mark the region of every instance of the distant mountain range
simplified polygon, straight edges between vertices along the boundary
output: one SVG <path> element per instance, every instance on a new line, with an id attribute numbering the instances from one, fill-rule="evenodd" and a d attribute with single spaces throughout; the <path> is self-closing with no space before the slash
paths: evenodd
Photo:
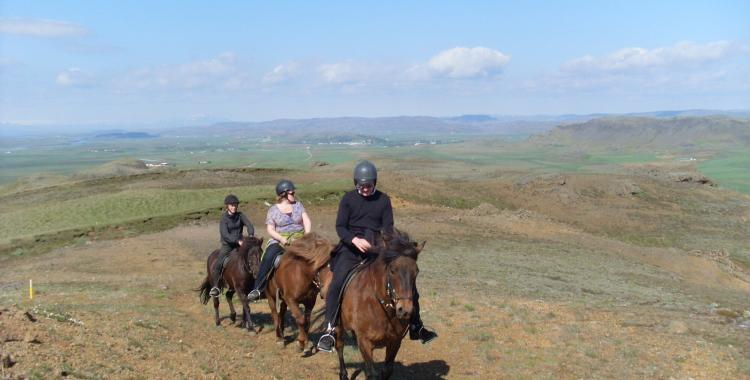
<path id="1" fill-rule="evenodd" d="M 529 139 L 529 143 L 552 146 L 556 145 L 579 146 L 583 148 L 646 149 L 690 149 L 699 148 L 703 149 L 750 148 L 750 120 L 723 116 L 696 116 L 661 118 L 628 116 L 630 117 L 610 117 L 594 119 L 581 123 L 562 125 L 548 132 L 534 136 Z"/>
<path id="2" fill-rule="evenodd" d="M 125 127 L 103 126 L 97 130 L 94 126 L 70 126 L 66 125 L 30 126 L 14 124 L 0 124 L 0 137 L 43 136 L 55 135 L 84 136 L 88 139 L 100 137 L 96 135 L 114 134 L 106 138 L 147 138 L 148 132 L 131 132 L 136 130 L 153 132 L 157 130 L 160 136 L 217 136 L 238 137 L 291 136 L 303 140 L 309 135 L 321 136 L 327 134 L 340 136 L 344 134 L 361 135 L 377 138 L 387 138 L 400 135 L 444 135 L 448 134 L 465 135 L 531 135 L 547 131 L 563 124 L 580 123 L 599 118 L 620 117 L 634 117 L 667 118 L 717 115 L 738 118 L 750 119 L 750 111 L 684 110 L 620 114 L 573 114 L 551 115 L 505 115 L 473 114 L 448 117 L 413 116 L 377 117 L 342 117 L 299 119 L 284 119 L 256 122 L 231 122 L 213 118 L 186 119 L 181 126 L 175 122 L 165 123 L 159 128 L 157 123 L 132 125 Z"/>

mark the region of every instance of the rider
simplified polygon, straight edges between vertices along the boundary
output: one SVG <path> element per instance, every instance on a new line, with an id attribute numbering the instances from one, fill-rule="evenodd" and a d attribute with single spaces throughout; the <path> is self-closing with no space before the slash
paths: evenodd
<path id="1" fill-rule="evenodd" d="M 336 229 L 341 241 L 333 253 L 331 265 L 333 269 L 333 277 L 329 285 L 326 301 L 327 332 L 319 339 L 318 346 L 319 351 L 331 352 L 335 344 L 336 315 L 339 305 L 339 295 L 348 272 L 371 253 L 369 251 L 374 243 L 375 234 L 384 231 L 392 230 L 394 225 L 391 201 L 387 194 L 376 190 L 377 176 L 376 167 L 368 161 L 360 161 L 354 168 L 353 176 L 355 189 L 346 193 L 340 201 L 336 222 Z M 419 314 L 418 293 L 415 287 L 414 292 L 414 309 L 410 321 L 410 340 L 421 340 L 424 345 L 437 337 L 436 333 L 424 328 Z"/>
<path id="2" fill-rule="evenodd" d="M 238 210 L 239 200 L 234 194 L 230 194 L 223 200 L 226 206 L 226 210 L 222 215 L 219 226 L 221 245 L 218 258 L 216 260 L 212 275 L 213 283 L 209 295 L 217 298 L 220 294 L 220 290 L 218 286 L 222 272 L 224 261 L 231 251 L 239 247 L 243 244 L 242 237 L 242 231 L 244 226 L 247 230 L 248 236 L 254 236 L 254 228 L 251 222 L 243 213 Z"/>
<path id="3" fill-rule="evenodd" d="M 277 203 L 269 208 L 266 219 L 267 231 L 271 237 L 264 252 L 258 275 L 255 281 L 254 288 L 248 295 L 251 301 L 259 299 L 267 284 L 266 278 L 275 260 L 284 250 L 282 246 L 289 245 L 292 240 L 299 238 L 311 231 L 311 222 L 303 204 L 295 199 L 295 185 L 290 180 L 282 180 L 276 185 Z"/>

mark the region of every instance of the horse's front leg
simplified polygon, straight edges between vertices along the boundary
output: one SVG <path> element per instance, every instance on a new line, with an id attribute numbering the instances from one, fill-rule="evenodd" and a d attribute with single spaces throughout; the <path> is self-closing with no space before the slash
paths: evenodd
<path id="1" fill-rule="evenodd" d="M 344 333 L 343 329 L 337 328 L 337 337 L 335 345 L 339 361 L 339 372 L 340 380 L 348 380 L 348 375 L 345 362 L 343 353 L 344 345 L 343 333 Z"/>
<path id="2" fill-rule="evenodd" d="M 280 325 L 280 318 L 278 313 L 276 304 L 281 301 L 276 299 L 275 296 L 269 293 L 267 298 L 269 307 L 273 321 L 276 335 L 276 340 L 278 344 L 280 342 L 283 347 L 283 337 L 282 332 L 279 327 Z"/>
<path id="3" fill-rule="evenodd" d="M 387 379 L 392 375 L 395 358 L 400 348 L 402 341 L 400 339 L 395 342 L 387 345 L 386 349 L 386 353 L 383 370 L 382 371 L 382 378 Z"/>
<path id="4" fill-rule="evenodd" d="M 234 290 L 228 290 L 225 294 L 226 299 L 229 305 L 230 311 L 230 318 L 233 323 L 237 322 L 236 321 L 236 312 L 233 303 L 233 296 L 235 292 Z"/>
<path id="5" fill-rule="evenodd" d="M 212 297 L 213 299 L 213 303 L 215 314 L 215 322 L 216 326 L 220 326 L 219 307 L 219 298 L 217 297 Z"/>
<path id="6" fill-rule="evenodd" d="M 379 377 L 375 372 L 373 358 L 373 344 L 369 340 L 363 339 L 358 339 L 357 341 L 365 366 L 365 370 L 366 376 L 368 380 L 373 379 L 378 379 Z"/>
<path id="7" fill-rule="evenodd" d="M 305 314 L 301 310 L 296 300 L 287 300 L 288 306 L 293 316 L 298 327 L 298 352 L 303 352 L 306 346 L 307 340 L 307 331 Z"/>
<path id="8" fill-rule="evenodd" d="M 240 292 L 239 296 L 243 306 L 243 318 L 242 327 L 246 328 L 250 332 L 253 334 L 257 334 L 256 326 L 254 324 L 251 319 L 251 312 L 250 308 L 247 294 Z"/>

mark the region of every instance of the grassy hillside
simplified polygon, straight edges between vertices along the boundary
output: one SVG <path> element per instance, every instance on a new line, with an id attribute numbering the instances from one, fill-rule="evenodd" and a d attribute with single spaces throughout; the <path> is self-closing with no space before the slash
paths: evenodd
<path id="1" fill-rule="evenodd" d="M 750 120 L 715 116 L 713 117 L 684 117 L 665 119 L 623 117 L 595 119 L 582 123 L 560 126 L 549 132 L 532 138 L 531 143 L 544 146 L 566 145 L 599 149 L 636 150 L 672 150 L 693 151 L 709 149 L 714 150 L 734 150 L 750 145 Z"/>

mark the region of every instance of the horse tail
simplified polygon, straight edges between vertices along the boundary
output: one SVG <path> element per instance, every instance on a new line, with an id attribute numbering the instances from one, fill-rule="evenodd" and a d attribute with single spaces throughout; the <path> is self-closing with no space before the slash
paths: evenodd
<path id="1" fill-rule="evenodd" d="M 207 304 L 207 303 L 210 298 L 209 293 L 212 286 L 209 277 L 209 275 L 207 275 L 204 280 L 203 282 L 198 289 L 194 289 L 194 290 L 199 292 L 200 294 L 200 299 L 203 305 Z"/>

